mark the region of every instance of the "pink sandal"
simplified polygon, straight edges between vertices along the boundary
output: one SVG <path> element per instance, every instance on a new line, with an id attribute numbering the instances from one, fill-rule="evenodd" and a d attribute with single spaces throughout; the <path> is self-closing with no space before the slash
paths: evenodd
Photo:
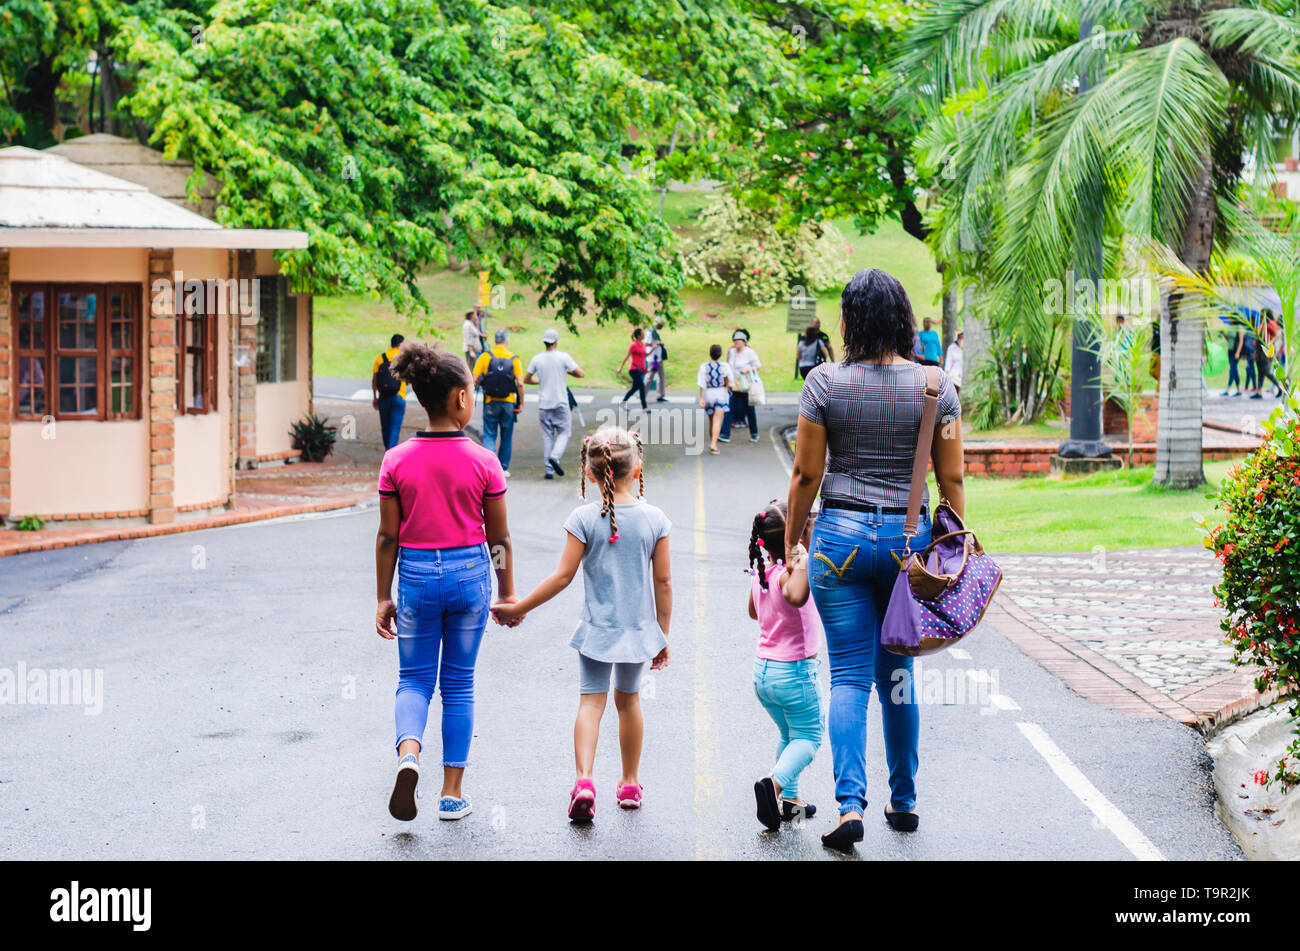
<path id="1" fill-rule="evenodd" d="M 579 779 L 572 790 L 568 814 L 569 819 L 575 822 L 588 822 L 594 819 L 596 794 L 593 781 L 589 779 Z"/>
<path id="2" fill-rule="evenodd" d="M 639 809 L 641 805 L 643 786 L 638 784 L 626 784 L 617 787 L 617 800 L 620 807 L 626 809 Z"/>

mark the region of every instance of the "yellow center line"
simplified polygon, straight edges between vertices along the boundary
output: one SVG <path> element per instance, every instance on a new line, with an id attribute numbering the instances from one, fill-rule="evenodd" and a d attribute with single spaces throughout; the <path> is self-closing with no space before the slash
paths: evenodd
<path id="1" fill-rule="evenodd" d="M 722 796 L 721 779 L 717 771 L 717 750 L 711 703 L 713 692 L 709 652 L 711 648 L 703 622 L 708 615 L 707 555 L 708 549 L 703 465 L 702 456 L 697 458 L 697 479 L 694 521 L 694 608 L 695 630 L 694 716 L 696 851 L 697 859 L 725 859 L 725 852 L 714 842 L 705 842 L 704 831 L 717 829 L 714 819 Z"/>

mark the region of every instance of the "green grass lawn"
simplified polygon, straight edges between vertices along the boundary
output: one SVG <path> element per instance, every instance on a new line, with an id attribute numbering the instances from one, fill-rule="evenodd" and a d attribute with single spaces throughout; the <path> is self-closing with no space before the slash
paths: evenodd
<path id="1" fill-rule="evenodd" d="M 440 334 L 444 346 L 460 350 L 459 323 L 477 297 L 476 273 L 443 271 L 424 276 L 419 285 L 433 312 L 427 329 L 398 318 L 388 302 L 359 296 L 316 297 L 314 327 L 314 371 L 318 376 L 368 378 L 373 360 L 394 332 L 429 340 Z M 770 391 L 796 391 L 800 382 L 794 375 L 794 338 L 785 330 L 786 304 L 756 308 L 709 288 L 686 288 L 682 294 L 687 318 L 663 334 L 669 350 L 668 383 L 670 389 L 694 389 L 696 370 L 712 342 L 727 345 L 732 329 L 742 325 L 750 331 L 752 344 L 767 367 L 763 381 Z M 860 267 L 880 266 L 896 275 L 908 291 L 918 316 L 938 316 L 940 283 L 929 249 L 905 233 L 898 223 L 886 223 L 873 235 L 857 235 L 846 222 L 840 225 L 853 250 L 843 280 Z M 630 327 L 620 326 L 597 327 L 593 319 L 579 321 L 576 335 L 560 325 L 561 345 L 586 369 L 588 386 L 625 387 L 615 373 L 629 342 Z M 512 332 L 512 348 L 526 359 L 542 348 L 541 333 L 557 323 L 537 306 L 536 295 L 526 288 L 505 284 L 506 294 L 522 293 L 522 298 L 493 313 Z M 699 193 L 670 193 L 665 204 L 665 219 L 686 239 L 692 234 L 694 217 L 709 198 Z M 838 293 L 822 292 L 819 312 L 828 331 L 834 336 L 838 310 Z"/>
<path id="2" fill-rule="evenodd" d="M 1183 491 L 1162 490 L 1152 485 L 1153 467 L 1142 467 L 1065 480 L 1036 477 L 1009 479 L 967 477 L 967 520 L 989 552 L 1087 552 L 1100 545 L 1109 550 L 1201 544 L 1202 535 L 1196 520 L 1204 517 L 1217 524 L 1216 502 L 1205 496 L 1216 489 L 1231 465 L 1231 461 L 1206 462 L 1205 471 L 1209 486 Z M 938 497 L 931 482 L 932 497 Z"/>

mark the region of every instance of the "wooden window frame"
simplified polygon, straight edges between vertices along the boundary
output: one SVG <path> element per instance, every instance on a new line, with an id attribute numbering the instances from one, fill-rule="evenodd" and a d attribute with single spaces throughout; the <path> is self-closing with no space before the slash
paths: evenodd
<path id="1" fill-rule="evenodd" d="M 277 290 L 276 299 L 278 303 L 273 334 L 263 312 L 260 290 L 258 302 L 258 360 L 265 354 L 271 371 L 268 379 L 264 379 L 255 365 L 255 378 L 258 384 L 294 383 L 298 381 L 298 296 L 290 292 L 286 278 L 282 275 L 259 275 L 258 282 L 273 282 Z M 292 321 L 293 346 L 292 352 L 287 354 L 284 345 L 286 319 Z M 286 359 L 292 370 L 292 376 L 285 376 Z M 264 338 L 271 344 L 269 349 L 261 347 Z"/>
<path id="2" fill-rule="evenodd" d="M 11 301 L 20 292 L 40 292 L 45 295 L 44 346 L 41 350 L 11 347 L 10 379 L 14 381 L 14 397 L 11 401 L 11 421 L 41 421 L 50 417 L 58 421 L 99 421 L 136 420 L 141 419 L 142 392 L 146 379 L 143 362 L 144 342 L 143 285 L 126 282 L 37 282 L 17 281 L 11 283 Z M 85 348 L 62 348 L 58 345 L 59 317 L 57 296 L 62 293 L 88 293 L 97 294 L 96 344 L 93 352 Z M 96 412 L 91 414 L 79 413 L 64 413 L 59 410 L 59 358 L 63 356 L 86 358 L 94 356 L 96 369 Z M 44 361 L 45 414 L 21 413 L 17 396 L 19 359 L 40 356 Z M 127 413 L 110 413 L 108 380 L 113 357 L 131 357 L 133 364 L 132 405 Z M 134 315 L 131 325 L 134 335 L 134 348 L 110 350 L 111 336 L 110 295 L 115 292 L 124 292 L 132 296 L 128 308 Z M 18 315 L 15 307 L 13 336 L 16 345 Z"/>
<path id="3" fill-rule="evenodd" d="M 218 314 L 186 314 L 181 296 L 177 295 L 176 332 L 176 411 L 178 415 L 205 415 L 217 411 L 217 370 L 216 365 L 218 356 L 217 337 L 218 329 Z M 204 363 L 202 391 L 203 403 L 202 407 L 189 406 L 186 398 L 189 382 L 185 358 L 191 354 L 201 354 Z M 203 342 L 192 347 L 187 339 L 188 321 L 195 321 L 203 330 Z"/>

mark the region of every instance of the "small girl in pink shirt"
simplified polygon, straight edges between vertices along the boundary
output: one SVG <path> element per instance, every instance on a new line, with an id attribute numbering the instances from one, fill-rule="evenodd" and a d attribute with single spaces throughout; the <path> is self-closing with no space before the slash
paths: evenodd
<path id="1" fill-rule="evenodd" d="M 787 566 L 778 556 L 784 549 L 786 502 L 775 500 L 754 518 L 749 548 L 752 579 L 748 606 L 749 616 L 759 622 L 760 632 L 754 668 L 754 689 L 759 700 L 778 727 L 780 737 L 776 763 L 771 772 L 754 784 L 758 820 L 770 830 L 779 829 L 782 820 L 814 816 L 816 808 L 798 797 L 798 777 L 814 758 L 824 732 L 817 659 L 820 643 L 820 621 L 810 595 L 807 565 L 807 530 L 794 562 Z"/>

